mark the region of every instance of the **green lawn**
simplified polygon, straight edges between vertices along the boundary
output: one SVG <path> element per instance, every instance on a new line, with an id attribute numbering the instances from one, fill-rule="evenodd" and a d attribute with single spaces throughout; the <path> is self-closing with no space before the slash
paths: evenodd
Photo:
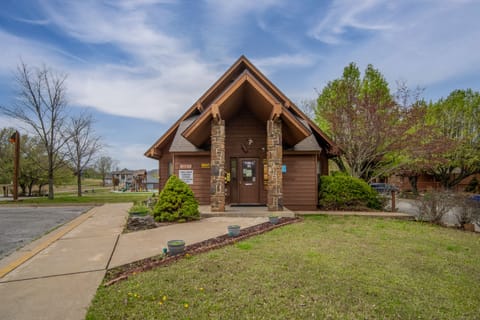
<path id="1" fill-rule="evenodd" d="M 150 192 L 121 192 L 115 193 L 108 190 L 96 189 L 94 193 L 91 188 L 87 189 L 83 189 L 88 191 L 80 197 L 77 196 L 76 192 L 57 192 L 54 199 L 50 200 L 46 197 L 41 197 L 23 198 L 17 202 L 18 205 L 29 204 L 47 205 L 70 204 L 99 204 L 121 202 L 130 202 L 146 200 L 154 193 Z M 13 204 L 9 201 L 0 202 L 0 204 Z"/>
<path id="2" fill-rule="evenodd" d="M 87 319 L 414 319 L 471 319 L 480 318 L 480 235 L 409 221 L 387 220 L 359 217 L 335 217 L 319 216 L 307 218 L 301 223 L 290 225 L 221 249 L 183 259 L 175 264 L 136 275 L 127 280 L 106 288 L 100 287 L 88 312 Z"/>

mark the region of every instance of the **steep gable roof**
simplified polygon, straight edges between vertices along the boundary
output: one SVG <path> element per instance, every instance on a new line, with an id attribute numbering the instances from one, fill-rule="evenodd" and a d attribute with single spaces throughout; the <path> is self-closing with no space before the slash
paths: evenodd
<path id="1" fill-rule="evenodd" d="M 232 106 L 228 102 L 235 94 L 239 94 L 240 90 L 249 90 L 271 108 L 262 110 L 254 110 L 254 112 L 263 112 L 259 117 L 266 117 L 265 110 L 270 111 L 269 118 L 281 117 L 285 123 L 287 132 L 286 136 L 292 145 L 302 141 L 310 135 L 312 129 L 316 138 L 320 138 L 322 147 L 331 155 L 338 153 L 338 149 L 331 140 L 272 83 L 244 56 L 242 55 L 180 118 L 177 122 L 146 151 L 145 156 L 157 159 L 161 156 L 158 151 L 167 145 L 175 136 L 177 140 L 180 133 L 188 141 L 198 148 L 211 133 L 206 129 L 210 119 L 219 116 L 228 117 L 233 115 Z M 192 122 L 188 121 L 189 125 L 185 130 L 185 119 L 197 116 Z"/>

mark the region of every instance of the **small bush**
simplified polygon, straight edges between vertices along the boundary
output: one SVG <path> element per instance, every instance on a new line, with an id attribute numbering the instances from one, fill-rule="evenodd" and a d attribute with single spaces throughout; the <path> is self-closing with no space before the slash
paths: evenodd
<path id="1" fill-rule="evenodd" d="M 348 176 L 339 175 L 335 176 L 322 176 L 320 180 L 319 193 L 319 204 L 322 208 L 332 210 L 363 210 L 367 208 L 377 210 L 382 209 L 382 203 L 378 195 L 367 183 L 360 179 Z"/>
<path id="2" fill-rule="evenodd" d="M 154 210 L 154 216 L 156 221 L 174 221 L 183 220 L 183 221 L 195 219 L 199 217 L 198 203 L 196 200 L 192 191 L 188 185 L 173 174 L 168 180 L 165 186 L 161 192 Z"/>
<path id="3" fill-rule="evenodd" d="M 129 211 L 130 214 L 141 215 L 147 215 L 151 213 L 150 208 L 146 205 L 142 203 L 135 203 Z"/>
<path id="4" fill-rule="evenodd" d="M 460 226 L 464 226 L 466 224 L 480 222 L 480 204 L 472 199 L 460 194 L 454 195 L 455 214 L 457 218 L 457 221 Z"/>
<path id="5" fill-rule="evenodd" d="M 418 219 L 424 221 L 429 221 L 436 224 L 442 224 L 442 219 L 454 206 L 455 201 L 450 193 L 444 192 L 431 191 L 426 193 L 423 197 L 420 197 L 417 203 Z"/>

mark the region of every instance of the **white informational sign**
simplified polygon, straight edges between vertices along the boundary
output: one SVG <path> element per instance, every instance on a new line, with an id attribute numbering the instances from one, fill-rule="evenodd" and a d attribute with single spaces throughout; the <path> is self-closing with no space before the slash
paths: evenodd
<path id="1" fill-rule="evenodd" d="M 185 183 L 190 185 L 193 184 L 193 170 L 179 170 L 179 179 L 185 182 Z"/>

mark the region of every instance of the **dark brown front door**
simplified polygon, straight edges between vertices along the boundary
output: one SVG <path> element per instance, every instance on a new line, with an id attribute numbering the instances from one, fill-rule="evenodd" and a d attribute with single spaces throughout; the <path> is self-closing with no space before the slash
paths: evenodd
<path id="1" fill-rule="evenodd" d="M 239 203 L 248 204 L 259 204 L 259 167 L 258 158 L 240 158 L 238 163 L 239 167 L 238 173 L 239 193 Z"/>

